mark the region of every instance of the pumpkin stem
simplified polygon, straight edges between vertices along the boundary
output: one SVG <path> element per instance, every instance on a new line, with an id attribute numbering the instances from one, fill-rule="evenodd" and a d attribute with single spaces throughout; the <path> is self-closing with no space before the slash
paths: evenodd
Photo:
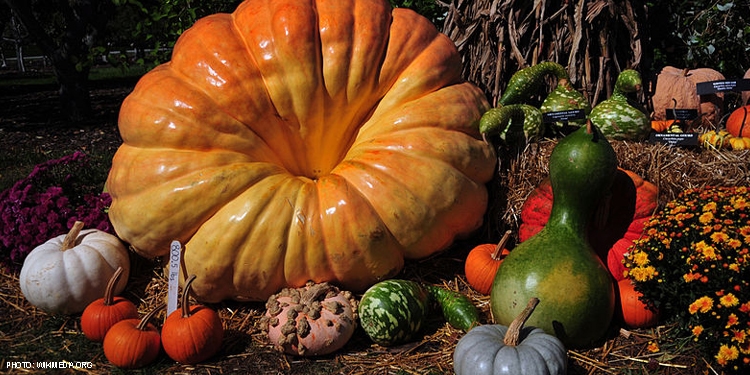
<path id="1" fill-rule="evenodd" d="M 186 318 L 190 317 L 189 295 L 190 287 L 192 283 L 196 278 L 195 273 L 189 277 L 184 286 L 183 291 L 181 298 L 181 306 L 182 318 Z"/>
<path id="2" fill-rule="evenodd" d="M 533 312 L 539 302 L 539 299 L 535 297 L 532 297 L 528 304 L 520 314 L 513 320 L 509 326 L 505 336 L 504 337 L 504 344 L 507 346 L 517 346 L 519 342 L 520 338 L 520 334 L 523 327 L 525 323 L 529 318 Z"/>
<path id="3" fill-rule="evenodd" d="M 586 132 L 587 134 L 591 134 L 593 131 L 593 125 L 591 120 L 589 119 L 586 124 Z"/>
<path id="4" fill-rule="evenodd" d="M 83 228 L 84 224 L 82 221 L 76 221 L 63 240 L 61 247 L 61 251 L 64 251 L 74 247 L 77 240 L 79 234 Z"/>
<path id="5" fill-rule="evenodd" d="M 104 298 L 103 299 L 103 303 L 106 307 L 112 305 L 114 298 L 114 290 L 116 285 L 121 277 L 124 270 L 122 266 L 119 266 L 113 275 L 110 279 L 105 290 Z"/>
<path id="6" fill-rule="evenodd" d="M 151 318 L 153 318 L 155 314 L 166 307 L 166 303 L 162 303 L 156 307 L 143 317 L 139 323 L 135 328 L 142 331 L 146 329 Z"/>
<path id="7" fill-rule="evenodd" d="M 511 231 L 507 230 L 504 234 L 503 236 L 498 243 L 494 251 L 491 256 L 493 260 L 500 260 L 500 258 L 499 257 L 507 242 L 510 237 Z"/>

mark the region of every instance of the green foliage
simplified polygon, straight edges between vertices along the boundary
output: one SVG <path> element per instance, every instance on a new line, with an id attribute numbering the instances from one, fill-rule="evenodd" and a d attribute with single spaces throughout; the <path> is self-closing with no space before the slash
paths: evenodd
<path id="1" fill-rule="evenodd" d="M 445 17 L 446 9 L 441 6 L 436 0 L 390 0 L 391 5 L 395 7 L 409 8 L 431 20 L 438 28 L 442 27 Z"/>
<path id="2" fill-rule="evenodd" d="M 750 2 L 737 0 L 698 0 L 685 2 L 681 1 L 655 2 L 648 5 L 652 40 L 654 44 L 654 61 L 656 66 L 669 65 L 688 68 L 707 67 L 718 70 L 727 77 L 741 77 L 750 66 L 750 25 L 745 20 L 750 11 Z"/>

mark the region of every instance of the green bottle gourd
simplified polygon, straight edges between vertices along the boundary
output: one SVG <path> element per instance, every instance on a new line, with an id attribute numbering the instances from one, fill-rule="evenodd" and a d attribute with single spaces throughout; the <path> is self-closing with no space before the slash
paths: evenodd
<path id="1" fill-rule="evenodd" d="M 480 133 L 485 136 L 498 133 L 501 139 L 508 144 L 519 145 L 523 146 L 526 142 L 534 140 L 541 137 L 544 131 L 541 112 L 538 108 L 525 104 L 512 104 L 504 106 L 490 109 L 484 113 L 480 119 L 479 126 Z"/>
<path id="2" fill-rule="evenodd" d="M 618 75 L 612 95 L 607 99 L 594 106 L 590 114 L 589 118 L 601 131 L 607 137 L 612 139 L 633 140 L 642 140 L 650 133 L 651 127 L 649 118 L 643 110 L 636 107 L 628 100 L 628 95 L 640 91 L 642 84 L 641 74 L 631 69 L 623 71 Z"/>
<path id="3" fill-rule="evenodd" d="M 531 96 L 537 93 L 544 82 L 544 78 L 549 74 L 555 75 L 558 79 L 563 78 L 567 79 L 568 75 L 564 68 L 560 64 L 550 61 L 545 61 L 519 70 L 512 75 L 503 93 L 498 101 L 498 106 L 503 106 L 511 104 L 519 104 L 527 102 Z"/>
<path id="4" fill-rule="evenodd" d="M 617 168 L 617 158 L 611 146 L 596 127 L 589 123 L 560 140 L 553 150 L 549 160 L 550 179 L 555 197 L 549 220 L 543 229 L 535 235 L 521 243 L 506 257 L 493 282 L 490 301 L 492 314 L 497 324 L 508 325 L 532 297 L 539 298 L 540 304 L 528 323 L 556 336 L 569 348 L 582 348 L 591 346 L 605 335 L 613 316 L 615 300 L 614 285 L 607 269 L 596 254 L 588 241 L 586 228 L 593 215 L 597 205 L 613 182 Z"/>
<path id="5" fill-rule="evenodd" d="M 578 109 L 582 111 L 587 117 L 592 110 L 591 104 L 582 94 L 573 87 L 567 76 L 558 78 L 558 82 L 555 88 L 548 95 L 542 103 L 540 109 L 543 113 L 574 110 Z M 570 125 L 579 126 L 585 125 L 586 120 L 581 119 L 570 121 Z M 562 127 L 565 125 L 561 122 L 555 122 L 554 125 L 558 127 Z"/>

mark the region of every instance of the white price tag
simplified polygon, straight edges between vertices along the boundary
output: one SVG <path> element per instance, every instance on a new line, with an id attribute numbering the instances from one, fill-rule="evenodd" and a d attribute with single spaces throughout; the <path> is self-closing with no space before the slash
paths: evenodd
<path id="1" fill-rule="evenodd" d="M 181 245 L 179 241 L 172 241 L 170 248 L 169 270 L 168 279 L 168 285 L 167 308 L 167 316 L 177 309 L 177 305 L 179 290 L 179 275 L 181 259 Z"/>

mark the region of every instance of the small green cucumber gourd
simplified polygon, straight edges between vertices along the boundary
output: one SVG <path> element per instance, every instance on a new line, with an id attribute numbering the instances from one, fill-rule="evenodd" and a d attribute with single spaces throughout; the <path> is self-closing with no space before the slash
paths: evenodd
<path id="1" fill-rule="evenodd" d="M 513 321 L 509 326 L 497 324 L 479 326 L 469 332 L 461 338 L 455 348 L 453 358 L 455 375 L 500 375 L 504 374 L 513 375 L 565 375 L 567 370 L 567 353 L 564 344 L 557 338 L 536 327 L 523 327 L 525 323 L 539 302 L 538 298 L 532 298 L 524 310 Z"/>
<path id="2" fill-rule="evenodd" d="M 466 296 L 458 292 L 437 286 L 418 283 L 410 280 L 392 279 L 378 282 L 366 291 L 359 302 L 358 311 L 361 326 L 367 335 L 376 343 L 383 346 L 398 345 L 414 339 L 424 325 L 433 304 L 439 307 L 445 320 L 453 327 L 467 332 L 480 324 L 479 311 Z"/>
<path id="3" fill-rule="evenodd" d="M 618 76 L 612 95 L 607 99 L 594 106 L 590 114 L 589 118 L 601 131 L 607 138 L 627 140 L 643 140 L 651 130 L 651 123 L 647 115 L 640 109 L 632 105 L 628 100 L 628 94 L 638 92 L 642 86 L 641 74 L 631 69 L 622 71 Z"/>
<path id="4" fill-rule="evenodd" d="M 431 299 L 442 311 L 443 316 L 450 325 L 467 332 L 480 324 L 479 312 L 473 304 L 465 295 L 458 292 L 441 287 L 432 285 L 424 285 Z"/>
<path id="5" fill-rule="evenodd" d="M 550 179 L 555 198 L 549 220 L 542 230 L 516 247 L 506 258 L 497 273 L 492 288 L 490 301 L 492 313 L 496 323 L 507 325 L 514 319 L 532 297 L 537 297 L 542 301 L 529 323 L 557 336 L 567 346 L 573 348 L 589 347 L 604 336 L 614 313 L 615 297 L 613 281 L 607 269 L 595 253 L 587 239 L 586 228 L 599 202 L 614 180 L 617 169 L 617 160 L 615 152 L 596 126 L 588 123 L 586 127 L 582 127 L 563 138 L 554 148 L 549 161 Z"/>
<path id="6" fill-rule="evenodd" d="M 430 299 L 428 293 L 419 283 L 407 280 L 392 279 L 379 282 L 369 288 L 362 296 L 358 308 L 358 312 L 361 326 L 370 339 L 381 346 L 390 346 L 404 343 L 412 340 L 421 329 L 425 322 L 429 309 Z"/>

